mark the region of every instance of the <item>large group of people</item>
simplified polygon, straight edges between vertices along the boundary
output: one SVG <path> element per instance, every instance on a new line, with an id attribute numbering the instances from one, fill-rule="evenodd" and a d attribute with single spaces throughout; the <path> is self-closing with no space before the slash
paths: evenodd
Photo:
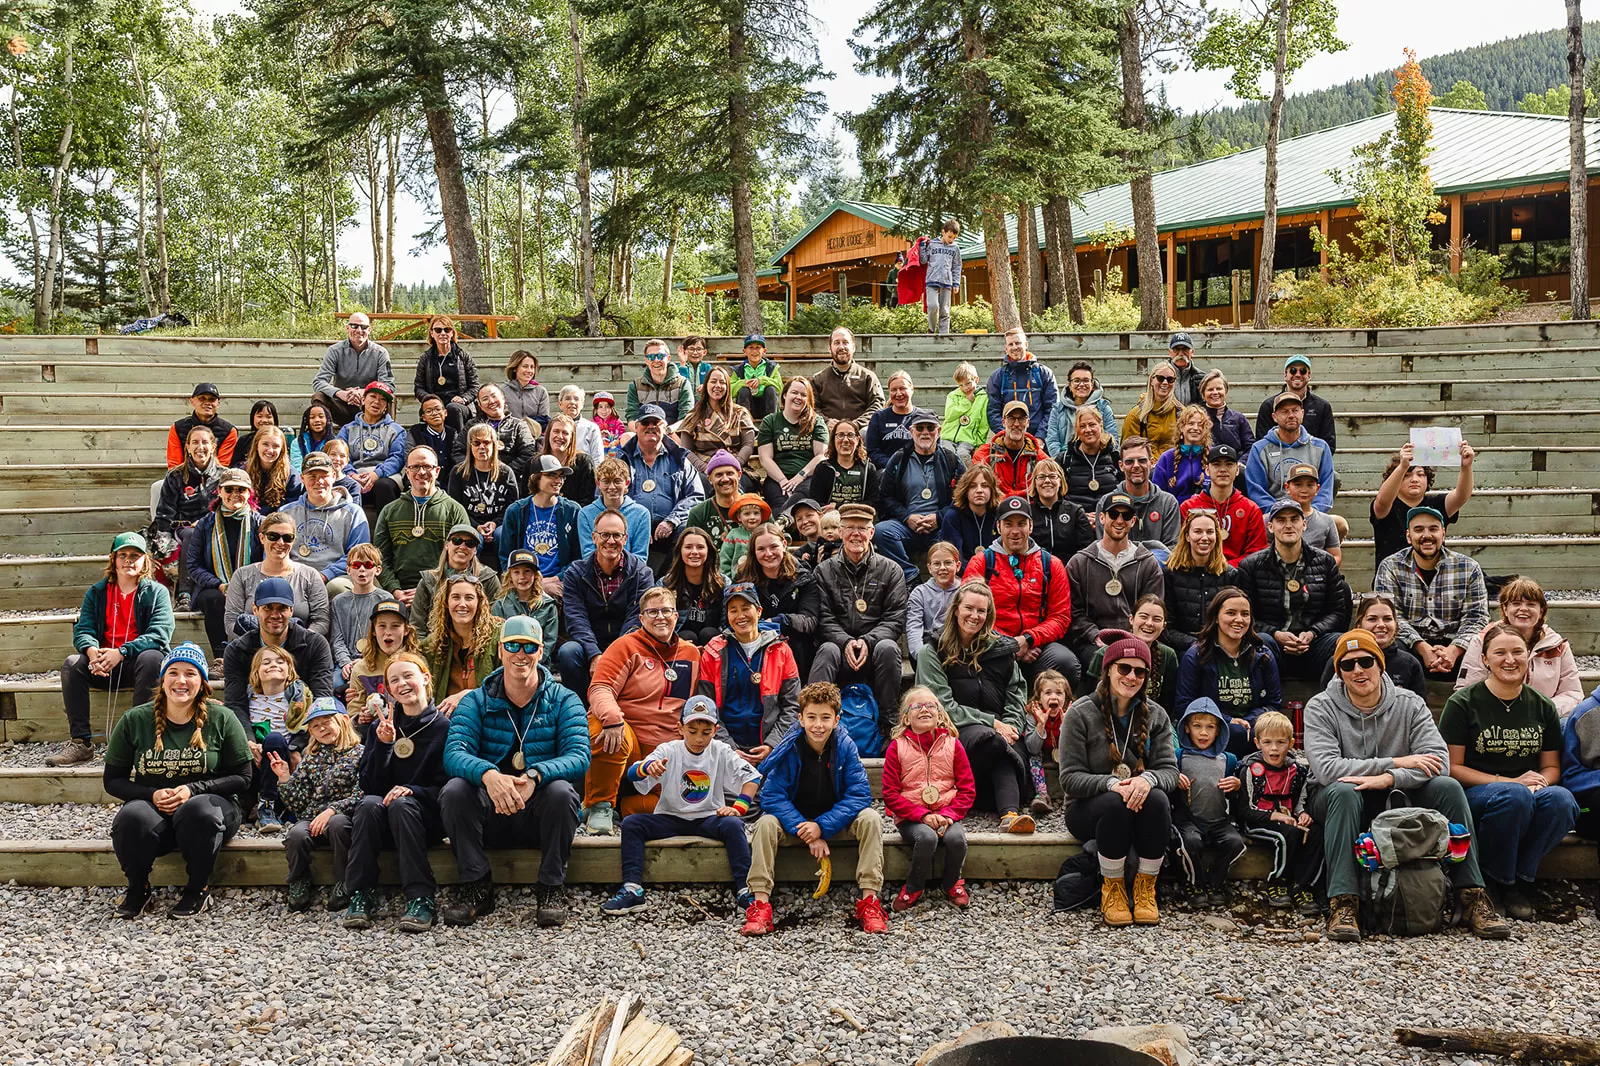
<path id="1" fill-rule="evenodd" d="M 561 924 L 574 835 L 621 835 L 623 882 L 605 914 L 646 907 L 645 842 L 686 833 L 724 842 L 747 936 L 771 932 L 775 849 L 792 838 L 829 869 L 831 840 L 854 839 L 860 926 L 885 930 L 881 822 L 863 759 L 883 758 L 882 806 L 912 853 L 912 874 L 887 905 L 900 913 L 937 887 L 953 906 L 966 906 L 964 820 L 988 809 L 1004 833 L 1029 834 L 1058 811 L 1044 766 L 1054 756 L 1065 827 L 1098 856 L 1103 920 L 1114 926 L 1159 922 L 1157 876 L 1172 869 L 1199 906 L 1227 900 L 1229 869 L 1253 839 L 1273 847 L 1269 903 L 1327 915 L 1335 940 L 1358 936 L 1356 838 L 1396 790 L 1461 827 L 1471 843 L 1449 870 L 1460 918 L 1491 939 L 1534 911 L 1527 883 L 1600 788 L 1600 752 L 1567 643 L 1547 625 L 1545 592 L 1530 578 L 1498 581 L 1500 620 L 1490 623 L 1487 580 L 1475 561 L 1446 547 L 1446 529 L 1471 499 L 1471 447 L 1448 494 L 1400 448 L 1370 507 L 1377 552 L 1374 590 L 1357 598 L 1344 574 L 1332 409 L 1312 388 L 1310 359 L 1292 355 L 1252 427 L 1180 332 L 1120 422 L 1086 360 L 1058 380 L 1013 328 L 988 380 L 963 363 L 941 413 L 918 406 L 911 375 L 897 370 L 885 389 L 840 328 L 821 371 L 794 377 L 751 334 L 737 363 L 711 363 L 704 338 L 651 342 L 619 413 L 611 395 L 540 386 L 538 358 L 516 351 L 500 376 L 480 372 L 448 317 L 434 318 L 412 390 L 421 421 L 401 426 L 390 359 L 359 312 L 322 362 L 298 430 L 258 402 L 243 434 L 220 418 L 217 387 L 203 382 L 171 435 L 149 530 L 115 537 L 103 579 L 86 592 L 62 682 L 71 739 L 53 765 L 93 758 L 90 690 L 132 686 L 137 706 L 117 722 L 105 751 L 105 787 L 123 803 L 111 835 L 129 884 L 119 915 L 144 912 L 154 858 L 181 849 L 189 878 L 174 915 L 203 911 L 218 850 L 246 819 L 286 839 L 290 907 L 310 907 L 312 849 L 331 848 L 337 879 L 326 904 L 352 929 L 374 924 L 380 852 L 398 852 L 405 931 L 469 924 L 495 906 L 489 848 L 539 848 L 537 923 Z M 463 884 L 443 910 L 427 851 L 448 837 Z M 201 614 L 210 650 L 173 642 L 175 608 Z M 1457 685 L 1437 724 L 1426 703 L 1428 679 Z M 1302 711 L 1283 696 L 1289 678 L 1316 691 Z"/>

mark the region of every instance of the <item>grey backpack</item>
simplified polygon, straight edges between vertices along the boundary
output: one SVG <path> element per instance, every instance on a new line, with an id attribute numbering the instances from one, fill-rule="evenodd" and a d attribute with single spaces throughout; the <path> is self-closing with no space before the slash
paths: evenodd
<path id="1" fill-rule="evenodd" d="M 1380 864 L 1364 871 L 1360 894 L 1362 928 L 1367 932 L 1411 936 L 1440 931 L 1451 885 L 1440 863 L 1449 854 L 1449 821 L 1435 809 L 1408 806 L 1391 808 L 1374 817 L 1369 832 Z"/>

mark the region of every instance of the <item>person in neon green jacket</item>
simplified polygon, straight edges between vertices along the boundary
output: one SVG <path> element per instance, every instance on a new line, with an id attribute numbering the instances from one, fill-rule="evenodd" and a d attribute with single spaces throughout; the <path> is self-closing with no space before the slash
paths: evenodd
<path id="1" fill-rule="evenodd" d="M 775 361 L 766 356 L 766 338 L 761 334 L 751 334 L 744 338 L 744 361 L 732 369 L 735 402 L 745 407 L 759 426 L 761 419 L 777 410 L 779 395 L 783 387 L 782 373 Z"/>
<path id="2" fill-rule="evenodd" d="M 953 444 L 964 465 L 970 462 L 976 448 L 987 442 L 987 395 L 980 392 L 977 371 L 972 364 L 964 362 L 957 367 L 954 377 L 957 386 L 946 397 L 941 438 Z"/>

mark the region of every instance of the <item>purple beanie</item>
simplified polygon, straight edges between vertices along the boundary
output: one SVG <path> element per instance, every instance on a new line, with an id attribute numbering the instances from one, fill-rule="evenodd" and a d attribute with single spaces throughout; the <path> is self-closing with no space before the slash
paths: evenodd
<path id="1" fill-rule="evenodd" d="M 705 469 L 708 476 L 718 469 L 724 467 L 732 468 L 737 471 L 742 471 L 742 465 L 736 456 L 726 449 L 721 449 L 715 453 L 707 463 Z"/>

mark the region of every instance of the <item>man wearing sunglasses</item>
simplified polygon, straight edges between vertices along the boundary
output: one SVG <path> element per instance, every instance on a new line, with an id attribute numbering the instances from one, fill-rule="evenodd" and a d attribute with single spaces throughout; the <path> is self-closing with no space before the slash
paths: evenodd
<path id="1" fill-rule="evenodd" d="M 313 397 L 329 405 L 335 424 L 344 425 L 356 417 L 362 403 L 362 391 L 370 382 L 381 381 L 389 387 L 391 397 L 395 386 L 389 353 L 384 346 L 371 339 L 371 324 L 368 316 L 360 312 L 353 312 L 347 321 L 345 338 L 328 347 L 312 383 Z"/>
<path id="2" fill-rule="evenodd" d="M 1330 452 L 1336 452 L 1335 421 L 1331 405 L 1311 389 L 1312 368 L 1308 357 L 1299 354 L 1287 357 L 1284 366 L 1284 392 L 1292 394 L 1300 399 L 1304 409 L 1303 425 L 1309 434 L 1324 443 Z M 1267 436 L 1274 427 L 1275 402 L 1280 393 L 1275 393 L 1264 400 L 1259 409 L 1254 432 L 1258 439 Z"/>
<path id="3" fill-rule="evenodd" d="M 1311 503 L 1319 511 L 1328 512 L 1332 509 L 1334 482 L 1333 451 L 1326 443 L 1309 433 L 1302 423 L 1305 411 L 1302 399 L 1289 391 L 1274 398 L 1272 415 L 1277 427 L 1256 441 L 1250 451 L 1245 468 L 1246 492 L 1264 512 L 1287 493 L 1288 472 L 1297 466 L 1306 465 L 1314 469 L 1320 485 Z"/>
<path id="4" fill-rule="evenodd" d="M 657 405 L 664 413 L 667 424 L 675 424 L 687 415 L 694 405 L 694 388 L 685 373 L 669 362 L 668 344 L 664 339 L 650 339 L 644 346 L 644 374 L 629 383 L 625 404 L 624 419 L 631 431 L 637 432 L 639 412 L 646 405 Z"/>
<path id="5" fill-rule="evenodd" d="M 863 681 L 872 687 L 886 735 L 897 714 L 902 682 L 902 659 L 898 640 L 906 628 L 908 592 L 900 564 L 872 550 L 875 508 L 865 503 L 848 503 L 840 506 L 842 550 L 819 565 L 815 573 L 821 600 L 818 643 L 807 683 L 830 682 L 842 686 Z"/>
<path id="6" fill-rule="evenodd" d="M 1350 625 L 1352 596 L 1349 584 L 1328 552 L 1304 545 L 1305 519 L 1300 505 L 1288 499 L 1277 501 L 1268 511 L 1267 526 L 1271 541 L 1268 547 L 1245 558 L 1239 563 L 1237 585 L 1247 594 L 1253 608 L 1255 628 L 1278 665 L 1281 676 L 1318 680 L 1340 634 Z"/>
<path id="7" fill-rule="evenodd" d="M 1318 790 L 1311 801 L 1311 815 L 1322 825 L 1329 897 L 1328 939 L 1353 943 L 1360 937 L 1357 909 L 1360 882 L 1353 844 L 1374 816 L 1389 806 L 1391 789 L 1404 793 L 1403 804 L 1430 808 L 1472 831 L 1471 811 L 1461 784 L 1449 775 L 1448 749 L 1423 698 L 1398 686 L 1384 674 L 1384 653 L 1371 633 L 1358 628 L 1334 638 L 1337 679 L 1307 702 L 1304 712 L 1304 746 Z M 1443 864 L 1457 897 L 1457 911 L 1480 939 L 1506 939 L 1511 930 L 1486 893 L 1478 859 L 1478 843 L 1474 837 L 1463 861 Z"/>
<path id="8" fill-rule="evenodd" d="M 646 562 L 626 549 L 627 521 L 619 511 L 607 510 L 596 517 L 593 533 L 594 552 L 569 566 L 562 579 L 562 612 L 569 639 L 557 649 L 558 668 L 563 684 L 577 693 L 589 692 L 591 664 L 598 660 L 605 649 L 638 625 L 640 598 L 656 581 Z"/>
<path id="9" fill-rule="evenodd" d="M 1181 525 L 1180 509 L 1177 498 L 1158 487 L 1150 479 L 1155 449 L 1150 441 L 1142 436 L 1130 435 L 1122 442 L 1119 465 L 1123 475 L 1123 482 L 1117 493 L 1127 496 L 1135 511 L 1135 522 L 1130 534 L 1131 539 L 1147 548 L 1155 557 L 1158 563 L 1164 563 L 1170 551 L 1176 544 Z M 1111 492 L 1100 500 L 1101 508 Z"/>
<path id="10" fill-rule="evenodd" d="M 1077 553 L 1067 564 L 1071 596 L 1071 619 L 1067 640 L 1080 662 L 1089 662 L 1097 649 L 1101 629 L 1125 630 L 1140 599 L 1147 594 L 1165 596 L 1164 579 L 1161 566 L 1149 549 L 1131 539 L 1138 513 L 1129 495 L 1118 491 L 1102 498 L 1098 517 L 1101 539 Z"/>
<path id="11" fill-rule="evenodd" d="M 451 716 L 442 761 L 452 779 L 439 791 L 440 818 L 454 853 L 461 880 L 456 903 L 441 913 L 446 925 L 466 926 L 494 908 L 494 889 L 485 845 L 539 848 L 541 855 L 536 888 L 536 923 L 543 928 L 563 925 L 568 909 L 564 887 L 570 855 L 579 820 L 579 795 L 589 763 L 588 719 L 577 695 L 554 679 L 542 662 L 545 634 L 532 617 L 506 619 L 498 636 L 500 666 L 477 688 L 464 693 Z"/>

